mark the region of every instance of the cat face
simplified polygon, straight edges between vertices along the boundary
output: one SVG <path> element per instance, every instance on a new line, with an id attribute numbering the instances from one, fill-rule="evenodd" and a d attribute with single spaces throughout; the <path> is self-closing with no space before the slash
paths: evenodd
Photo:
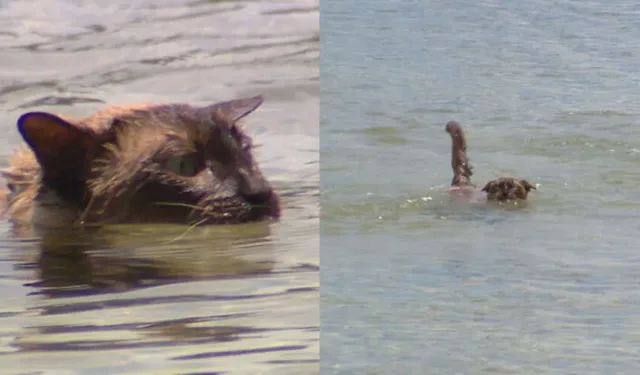
<path id="1" fill-rule="evenodd" d="M 87 223 L 114 222 L 158 222 L 196 224 L 219 224 L 247 222 L 279 217 L 280 211 L 278 198 L 271 185 L 263 175 L 252 154 L 252 140 L 240 128 L 238 121 L 255 110 L 262 102 L 261 96 L 213 104 L 206 107 L 195 107 L 183 104 L 162 105 L 132 108 L 110 108 L 78 122 L 71 122 L 49 113 L 35 112 L 24 114 L 18 121 L 19 131 L 33 152 L 40 168 L 41 187 L 38 199 L 55 196 L 59 205 L 71 205 L 80 212 L 78 221 Z"/>
<path id="2" fill-rule="evenodd" d="M 496 180 L 489 181 L 484 187 L 482 191 L 487 193 L 487 199 L 494 201 L 503 201 L 520 199 L 521 200 L 526 200 L 530 191 L 537 188 L 525 180 L 517 179 L 508 177 L 504 177 Z"/>

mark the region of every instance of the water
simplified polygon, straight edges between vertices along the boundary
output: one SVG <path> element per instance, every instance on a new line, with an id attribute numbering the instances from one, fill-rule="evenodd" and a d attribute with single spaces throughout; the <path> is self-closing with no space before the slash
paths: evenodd
<path id="1" fill-rule="evenodd" d="M 202 104 L 262 93 L 266 102 L 245 121 L 249 134 L 255 138 L 257 159 L 282 196 L 283 218 L 279 223 L 192 229 L 179 226 L 116 226 L 89 233 L 50 234 L 43 237 L 20 236 L 4 221 L 0 223 L 0 292 L 4 298 L 0 313 L 0 358 L 2 374 L 196 374 L 318 373 L 319 353 L 319 274 L 318 233 L 319 5 L 317 1 L 91 1 L 37 0 L 0 2 L 0 81 L 1 161 L 22 142 L 15 127 L 17 117 L 27 110 L 46 110 L 80 117 L 107 105 L 146 102 L 182 102 Z"/>
<path id="2" fill-rule="evenodd" d="M 348 0 L 323 2 L 321 21 L 322 38 L 321 135 L 322 371 L 328 374 L 452 374 L 456 373 L 571 374 L 636 373 L 640 367 L 640 336 L 640 257 L 637 246 L 640 209 L 640 70 L 637 45 L 640 38 L 640 6 L 630 1 L 457 1 L 445 2 L 411 0 L 397 2 Z M 466 129 L 476 185 L 502 175 L 514 175 L 539 185 L 526 205 L 502 206 L 451 203 L 445 194 L 451 178 L 449 139 L 443 128 L 451 118 L 460 121 Z"/>

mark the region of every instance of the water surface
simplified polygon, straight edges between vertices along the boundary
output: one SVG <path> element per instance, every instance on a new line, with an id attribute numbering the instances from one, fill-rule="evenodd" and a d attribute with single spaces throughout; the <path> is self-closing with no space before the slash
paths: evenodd
<path id="1" fill-rule="evenodd" d="M 637 287 L 640 271 L 637 243 L 640 218 L 640 99 L 637 43 L 640 39 L 640 7 L 633 2 L 575 1 L 406 1 L 398 2 L 349 0 L 323 3 L 321 26 L 323 31 L 321 104 L 322 216 L 321 225 L 322 279 L 322 370 L 329 374 L 445 374 L 462 373 L 565 374 L 636 373 L 640 365 L 640 294 Z M 501 175 L 515 175 L 538 185 L 527 204 L 515 206 L 452 203 L 445 192 L 451 179 L 450 140 L 443 127 L 451 118 L 460 121 L 466 129 L 475 184 L 481 185 Z"/>

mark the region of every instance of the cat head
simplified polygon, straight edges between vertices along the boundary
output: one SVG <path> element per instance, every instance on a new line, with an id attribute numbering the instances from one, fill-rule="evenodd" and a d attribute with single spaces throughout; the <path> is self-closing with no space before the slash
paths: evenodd
<path id="1" fill-rule="evenodd" d="M 138 107 L 114 107 L 97 113 L 83 120 L 74 122 L 46 112 L 32 112 L 22 115 L 18 121 L 18 129 L 33 152 L 40 168 L 42 190 L 54 193 L 63 205 L 72 205 L 82 213 L 78 220 L 86 222 L 158 222 L 196 224 L 217 224 L 246 222 L 280 217 L 279 200 L 271 185 L 263 175 L 252 154 L 252 139 L 243 132 L 238 121 L 262 105 L 262 96 L 254 97 L 217 103 L 206 107 L 195 107 L 184 104 L 155 105 Z"/>
<path id="2" fill-rule="evenodd" d="M 505 177 L 490 181 L 483 187 L 482 191 L 487 193 L 487 199 L 494 201 L 503 201 L 519 199 L 526 200 L 530 191 L 537 188 L 525 180 L 506 177 Z"/>

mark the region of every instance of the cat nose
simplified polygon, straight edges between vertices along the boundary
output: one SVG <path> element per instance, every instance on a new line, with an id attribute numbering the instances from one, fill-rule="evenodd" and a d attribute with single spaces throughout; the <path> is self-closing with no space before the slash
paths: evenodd
<path id="1" fill-rule="evenodd" d="M 251 205 L 256 206 L 263 206 L 268 207 L 272 201 L 273 195 L 272 191 L 264 191 L 254 194 L 246 195 L 242 195 L 244 200 Z"/>
<path id="2" fill-rule="evenodd" d="M 240 170 L 240 186 L 239 193 L 250 203 L 262 203 L 269 200 L 273 193 L 273 189 L 263 176 L 252 176 L 244 170 Z"/>

